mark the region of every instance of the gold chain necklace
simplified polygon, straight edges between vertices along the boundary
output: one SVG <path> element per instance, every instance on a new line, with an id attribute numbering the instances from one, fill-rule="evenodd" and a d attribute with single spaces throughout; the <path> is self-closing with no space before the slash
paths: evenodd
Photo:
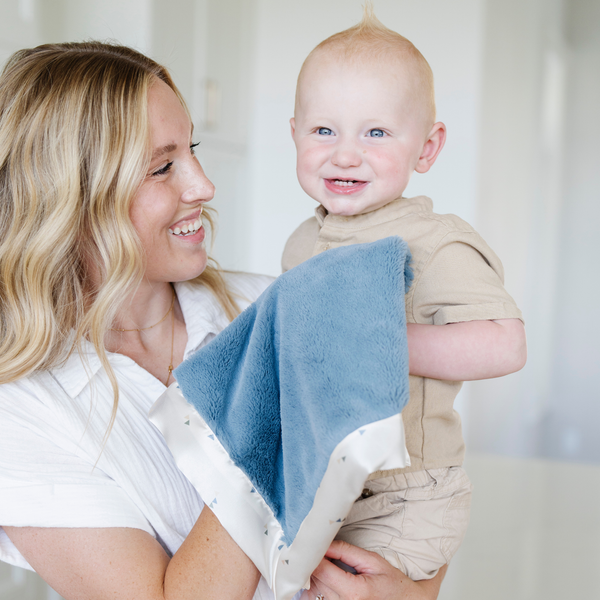
<path id="1" fill-rule="evenodd" d="M 169 309 L 165 315 L 157 322 L 149 327 L 143 328 L 124 329 L 118 328 L 111 328 L 112 331 L 125 332 L 139 331 L 137 332 L 145 331 L 151 329 L 161 323 L 166 319 L 173 309 L 176 296 L 173 287 L 172 289 L 172 301 Z"/>
<path id="2" fill-rule="evenodd" d="M 149 327 L 143 328 L 123 329 L 117 328 L 113 328 L 110 330 L 120 332 L 145 331 L 153 328 L 161 323 L 167 318 L 169 314 L 172 314 L 172 327 L 171 346 L 170 363 L 168 367 L 168 374 L 164 385 L 167 387 L 173 371 L 174 342 L 175 322 L 174 304 L 176 296 L 174 288 L 172 288 L 173 295 L 171 304 L 169 309 L 162 319 Z"/>
<path id="3" fill-rule="evenodd" d="M 172 310 L 172 329 L 171 350 L 170 363 L 168 367 L 168 373 L 167 378 L 165 382 L 165 387 L 168 387 L 169 380 L 171 376 L 173 369 L 174 340 L 175 318 L 175 314 Z"/>

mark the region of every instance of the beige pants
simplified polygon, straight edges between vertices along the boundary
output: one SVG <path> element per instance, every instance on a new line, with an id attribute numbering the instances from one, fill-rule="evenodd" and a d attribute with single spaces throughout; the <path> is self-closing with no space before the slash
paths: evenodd
<path id="1" fill-rule="evenodd" d="M 463 468 L 451 467 L 402 474 L 366 481 L 362 498 L 356 501 L 336 538 L 377 553 L 414 580 L 428 579 L 434 577 L 441 566 L 449 562 L 461 543 L 468 525 L 472 486 Z"/>

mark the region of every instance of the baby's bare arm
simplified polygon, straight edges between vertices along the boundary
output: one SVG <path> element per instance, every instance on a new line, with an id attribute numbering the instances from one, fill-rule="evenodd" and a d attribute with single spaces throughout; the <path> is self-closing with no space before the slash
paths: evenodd
<path id="1" fill-rule="evenodd" d="M 503 320 L 474 321 L 441 325 L 408 324 L 409 371 L 411 375 L 454 381 L 461 381 L 485 379 L 503 376 L 520 370 L 525 365 L 527 354 L 524 326 L 519 319 L 501 319 Z"/>

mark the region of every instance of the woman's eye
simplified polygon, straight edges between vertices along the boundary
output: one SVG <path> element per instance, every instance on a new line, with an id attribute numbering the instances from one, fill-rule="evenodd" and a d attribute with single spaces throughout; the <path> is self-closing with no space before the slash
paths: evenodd
<path id="1" fill-rule="evenodd" d="M 172 161 L 168 163 L 163 167 L 152 173 L 152 176 L 161 176 L 165 175 L 171 170 L 173 163 L 173 161 Z"/>
<path id="2" fill-rule="evenodd" d="M 190 151 L 192 155 L 195 155 L 195 148 L 200 145 L 200 142 L 198 142 L 190 145 Z"/>
<path id="3" fill-rule="evenodd" d="M 321 135 L 333 135 L 333 133 L 331 129 L 324 127 L 320 127 L 317 131 L 318 134 Z"/>
<path id="4" fill-rule="evenodd" d="M 369 131 L 367 135 L 371 137 L 383 137 L 385 134 L 383 130 L 379 129 L 373 129 Z"/>

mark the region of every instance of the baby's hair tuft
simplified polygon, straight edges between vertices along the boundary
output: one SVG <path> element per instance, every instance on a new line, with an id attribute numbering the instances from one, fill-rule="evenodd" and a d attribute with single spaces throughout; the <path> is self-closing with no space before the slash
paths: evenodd
<path id="1" fill-rule="evenodd" d="M 301 86 L 303 75 L 311 63 L 325 57 L 332 57 L 343 62 L 362 64 L 368 62 L 383 64 L 399 61 L 407 67 L 414 81 L 416 92 L 427 108 L 428 118 L 432 125 L 435 118 L 435 105 L 433 75 L 429 64 L 417 48 L 406 38 L 385 26 L 376 16 L 372 2 L 367 0 L 363 6 L 363 16 L 359 23 L 345 30 L 332 35 L 316 46 L 307 57 L 299 74 L 295 105 L 298 106 L 298 92 Z"/>

